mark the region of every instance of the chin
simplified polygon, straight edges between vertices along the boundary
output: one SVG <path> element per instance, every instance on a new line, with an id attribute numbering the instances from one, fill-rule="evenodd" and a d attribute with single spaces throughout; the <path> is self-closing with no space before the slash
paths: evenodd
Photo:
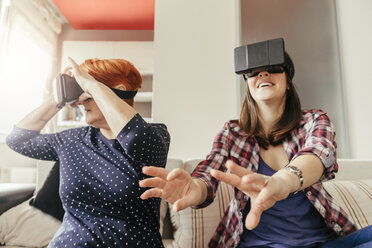
<path id="1" fill-rule="evenodd" d="M 93 125 L 94 127 L 94 124 L 95 120 L 91 118 L 88 117 L 90 116 L 86 116 L 86 120 L 85 120 L 88 125 Z"/>
<path id="2" fill-rule="evenodd" d="M 92 125 L 92 122 L 88 120 L 84 121 L 87 123 L 85 124 Z"/>
<path id="3" fill-rule="evenodd" d="M 93 115 L 89 112 L 86 113 L 86 118 L 85 120 L 87 124 L 92 125 L 93 125 L 93 123 L 97 121 L 94 115 Z"/>
<path id="4" fill-rule="evenodd" d="M 257 101 L 269 101 L 275 99 L 271 96 L 259 96 L 261 97 L 257 97 Z"/>

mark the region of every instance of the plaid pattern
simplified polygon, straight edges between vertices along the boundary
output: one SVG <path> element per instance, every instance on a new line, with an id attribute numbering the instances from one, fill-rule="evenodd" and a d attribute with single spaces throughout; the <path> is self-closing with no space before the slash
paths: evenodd
<path id="1" fill-rule="evenodd" d="M 325 168 L 325 170 L 319 182 L 305 189 L 304 190 L 308 198 L 324 219 L 328 227 L 334 231 L 336 235 L 343 236 L 356 230 L 354 224 L 350 222 L 345 212 L 340 208 L 326 191 L 321 182 L 334 178 L 335 174 L 338 170 L 338 165 L 336 161 L 336 144 L 334 140 L 335 133 L 333 125 L 326 114 L 320 110 L 307 110 L 303 112 L 303 116 L 298 128 L 292 130 L 289 137 L 283 141 L 283 146 L 287 154 L 290 161 L 303 154 L 314 154 L 320 158 Z M 216 190 L 218 186 L 218 181 L 210 175 L 210 168 L 226 171 L 225 162 L 230 159 L 240 165 L 249 169 L 254 172 L 258 170 L 259 152 L 259 146 L 254 138 L 247 138 L 245 133 L 240 128 L 236 120 L 227 122 L 215 139 L 211 153 L 195 169 L 192 176 L 203 180 L 207 186 L 208 195 L 206 201 L 195 208 L 201 208 L 209 205 L 214 199 Z M 240 236 L 243 231 L 243 214 L 248 198 L 245 194 L 235 188 L 235 197 L 231 202 L 212 239 L 209 244 L 210 247 L 236 247 L 240 241 Z"/>

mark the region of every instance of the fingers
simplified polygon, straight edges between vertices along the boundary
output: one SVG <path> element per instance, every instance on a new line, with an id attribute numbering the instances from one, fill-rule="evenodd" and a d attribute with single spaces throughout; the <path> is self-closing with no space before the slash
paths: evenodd
<path id="1" fill-rule="evenodd" d="M 245 221 L 246 228 L 250 230 L 251 230 L 257 226 L 260 220 L 263 211 L 272 207 L 272 206 L 279 200 L 274 197 L 275 195 L 275 189 L 272 187 L 268 186 L 263 188 L 256 197 L 251 203 L 252 203 L 250 212 L 249 212 Z"/>
<path id="2" fill-rule="evenodd" d="M 256 192 L 257 193 L 263 189 L 267 184 L 270 178 L 268 176 L 258 173 L 253 172 L 246 168 L 240 166 L 231 160 L 226 161 L 226 166 L 232 174 L 225 173 L 217 170 L 211 169 L 211 175 L 217 179 L 233 186 L 237 188 L 247 194 L 251 195 Z"/>
<path id="3" fill-rule="evenodd" d="M 71 108 L 74 108 L 79 107 L 77 106 L 82 104 L 78 101 L 75 102 L 71 104 L 70 105 Z"/>
<path id="4" fill-rule="evenodd" d="M 79 70 L 79 65 L 70 57 L 68 57 L 68 59 L 71 65 L 71 68 L 76 72 L 80 71 Z"/>
<path id="5" fill-rule="evenodd" d="M 157 188 L 154 188 L 150 189 L 144 192 L 140 197 L 142 200 L 145 200 L 152 197 L 157 197 L 161 198 L 162 196 L 162 190 Z"/>
<path id="6" fill-rule="evenodd" d="M 222 181 L 235 187 L 239 187 L 241 182 L 241 178 L 239 176 L 232 174 L 225 173 L 218 170 L 211 169 L 211 175 L 217 179 L 218 180 Z"/>
<path id="7" fill-rule="evenodd" d="M 245 220 L 245 225 L 248 230 L 252 230 L 252 229 L 256 228 L 260 220 L 262 213 L 264 210 L 263 206 L 260 204 L 252 204 L 251 210 L 250 211 L 247 216 Z"/>
<path id="8" fill-rule="evenodd" d="M 78 101 L 82 103 L 83 102 L 91 98 L 92 98 L 91 95 L 85 92 L 83 93 L 79 96 L 79 97 Z"/>
<path id="9" fill-rule="evenodd" d="M 253 172 L 244 167 L 240 166 L 231 160 L 227 160 L 226 165 L 226 166 L 230 171 L 232 173 L 241 177 L 242 177 L 248 174 L 252 174 Z"/>
<path id="10" fill-rule="evenodd" d="M 159 188 L 161 189 L 165 187 L 166 183 L 166 181 L 158 177 L 152 177 L 154 178 L 150 178 L 142 180 L 139 182 L 139 186 L 142 187 L 154 187 Z"/>
<path id="11" fill-rule="evenodd" d="M 277 201 L 278 200 L 279 200 L 275 195 L 276 193 L 272 187 L 265 187 L 258 195 L 256 199 L 256 203 L 259 205 L 269 204 L 267 203 L 271 200 Z"/>
<path id="12" fill-rule="evenodd" d="M 71 73 L 72 67 L 71 66 L 67 66 L 64 70 L 63 73 L 68 75 L 71 76 L 72 76 L 72 71 Z"/>
<path id="13" fill-rule="evenodd" d="M 276 191 L 274 186 L 270 185 L 267 185 L 269 186 L 263 188 L 255 198 L 252 202 L 252 206 L 250 211 L 248 215 L 247 216 L 245 224 L 247 228 L 251 230 L 257 226 L 260 220 L 263 211 L 272 207 L 277 201 L 283 199 L 281 198 L 276 197 Z"/>
<path id="14" fill-rule="evenodd" d="M 190 176 L 190 174 L 183 170 L 179 168 L 175 168 L 177 169 L 173 169 L 171 172 L 170 171 L 167 177 L 167 180 L 173 180 L 177 178 L 184 179 L 188 179 Z"/>
<path id="15" fill-rule="evenodd" d="M 246 175 L 241 178 L 242 186 L 245 190 L 259 190 L 263 189 L 266 186 L 267 180 L 268 177 L 264 175 L 256 173 L 251 173 L 253 174 Z"/>
<path id="16" fill-rule="evenodd" d="M 178 200 L 174 203 L 172 208 L 174 212 L 177 212 L 182 210 L 188 207 L 193 205 L 193 201 L 194 201 L 193 197 L 190 195 L 185 197 L 184 197 Z"/>
<path id="17" fill-rule="evenodd" d="M 143 166 L 142 172 L 147 175 L 155 177 L 158 177 L 164 180 L 167 180 L 167 176 L 169 172 L 166 169 L 153 166 L 145 166 L 144 168 Z"/>
<path id="18" fill-rule="evenodd" d="M 84 102 L 88 100 L 92 99 L 92 96 L 89 94 L 85 92 L 83 93 L 79 96 L 78 100 L 71 104 L 69 105 L 72 107 L 78 107 L 78 105 L 83 105 Z"/>

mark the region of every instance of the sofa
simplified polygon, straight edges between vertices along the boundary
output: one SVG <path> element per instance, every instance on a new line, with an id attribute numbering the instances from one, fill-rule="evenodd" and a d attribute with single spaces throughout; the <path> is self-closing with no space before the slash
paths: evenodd
<path id="1" fill-rule="evenodd" d="M 36 185 L 15 185 L 9 184 L 0 186 L 0 197 L 8 189 L 8 198 L 10 202 L 5 207 L 3 199 L 1 207 L 4 211 L 0 216 L 0 241 L 1 247 L 45 247 L 53 236 L 60 225 L 60 221 L 34 207 L 29 205 L 29 199 L 41 189 L 53 164 L 52 162 L 23 160 L 23 163 L 34 163 L 37 170 L 37 179 Z M 208 247 L 208 243 L 233 196 L 233 188 L 221 182 L 214 203 L 203 209 L 193 209 L 189 208 L 176 213 L 172 211 L 172 205 L 162 201 L 160 213 L 160 230 L 162 234 L 164 246 L 170 248 Z M 372 161 L 339 159 L 340 168 L 335 180 L 324 183 L 327 190 L 345 210 L 358 228 L 362 228 L 372 223 Z M 192 159 L 184 161 L 176 158 L 169 158 L 166 167 L 167 169 L 182 168 L 190 172 L 203 159 Z M 0 161 L 0 167 L 9 166 L 22 166 L 19 163 L 4 165 L 3 161 Z M 35 187 L 35 193 L 30 192 L 30 187 Z M 18 196 L 12 199 L 9 195 Z"/>

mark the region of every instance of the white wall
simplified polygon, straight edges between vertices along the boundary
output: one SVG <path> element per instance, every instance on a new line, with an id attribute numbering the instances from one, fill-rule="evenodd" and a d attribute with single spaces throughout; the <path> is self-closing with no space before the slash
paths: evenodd
<path id="1" fill-rule="evenodd" d="M 340 45 L 342 72 L 347 110 L 350 139 L 351 158 L 368 159 L 372 159 L 372 136 L 371 132 L 372 118 L 372 82 L 370 74 L 371 70 L 372 48 L 372 19 L 371 15 L 372 7 L 372 1 L 368 0 L 336 0 L 336 5 Z"/>
<path id="2" fill-rule="evenodd" d="M 34 183 L 36 179 L 36 171 L 35 169 L 37 160 L 29 158 L 14 151 L 9 148 L 5 143 L 5 136 L 0 135 L 0 183 Z"/>
<path id="3" fill-rule="evenodd" d="M 232 0 L 187 0 L 157 0 L 155 6 L 154 61 L 154 83 L 153 116 L 154 122 L 164 122 L 168 127 L 171 137 L 171 145 L 169 156 L 183 158 L 204 157 L 210 152 L 214 137 L 226 121 L 238 117 L 239 100 L 237 88 L 238 84 L 234 72 L 233 49 L 237 44 L 237 34 L 236 30 L 238 13 L 237 8 L 238 1 Z"/>
<path id="4" fill-rule="evenodd" d="M 61 62 L 67 58 L 62 58 L 62 53 L 63 43 L 66 41 L 153 41 L 154 34 L 154 30 L 77 30 L 73 29 L 70 24 L 64 24 L 62 27 L 62 31 L 58 38 L 58 50 L 57 54 L 58 58 L 58 63 L 56 66 L 58 73 L 61 66 Z M 98 55 L 92 57 L 99 57 L 100 51 L 96 51 Z M 70 56 L 74 58 L 76 56 L 72 55 Z"/>
<path id="5" fill-rule="evenodd" d="M 122 58 L 127 60 L 134 64 L 141 73 L 153 73 L 153 41 L 64 41 L 63 44 L 61 60 L 62 62 L 61 71 L 67 66 L 70 65 L 68 61 L 68 56 L 72 57 L 78 64 L 83 63 L 86 59 L 97 58 L 103 59 L 118 58 Z"/>

